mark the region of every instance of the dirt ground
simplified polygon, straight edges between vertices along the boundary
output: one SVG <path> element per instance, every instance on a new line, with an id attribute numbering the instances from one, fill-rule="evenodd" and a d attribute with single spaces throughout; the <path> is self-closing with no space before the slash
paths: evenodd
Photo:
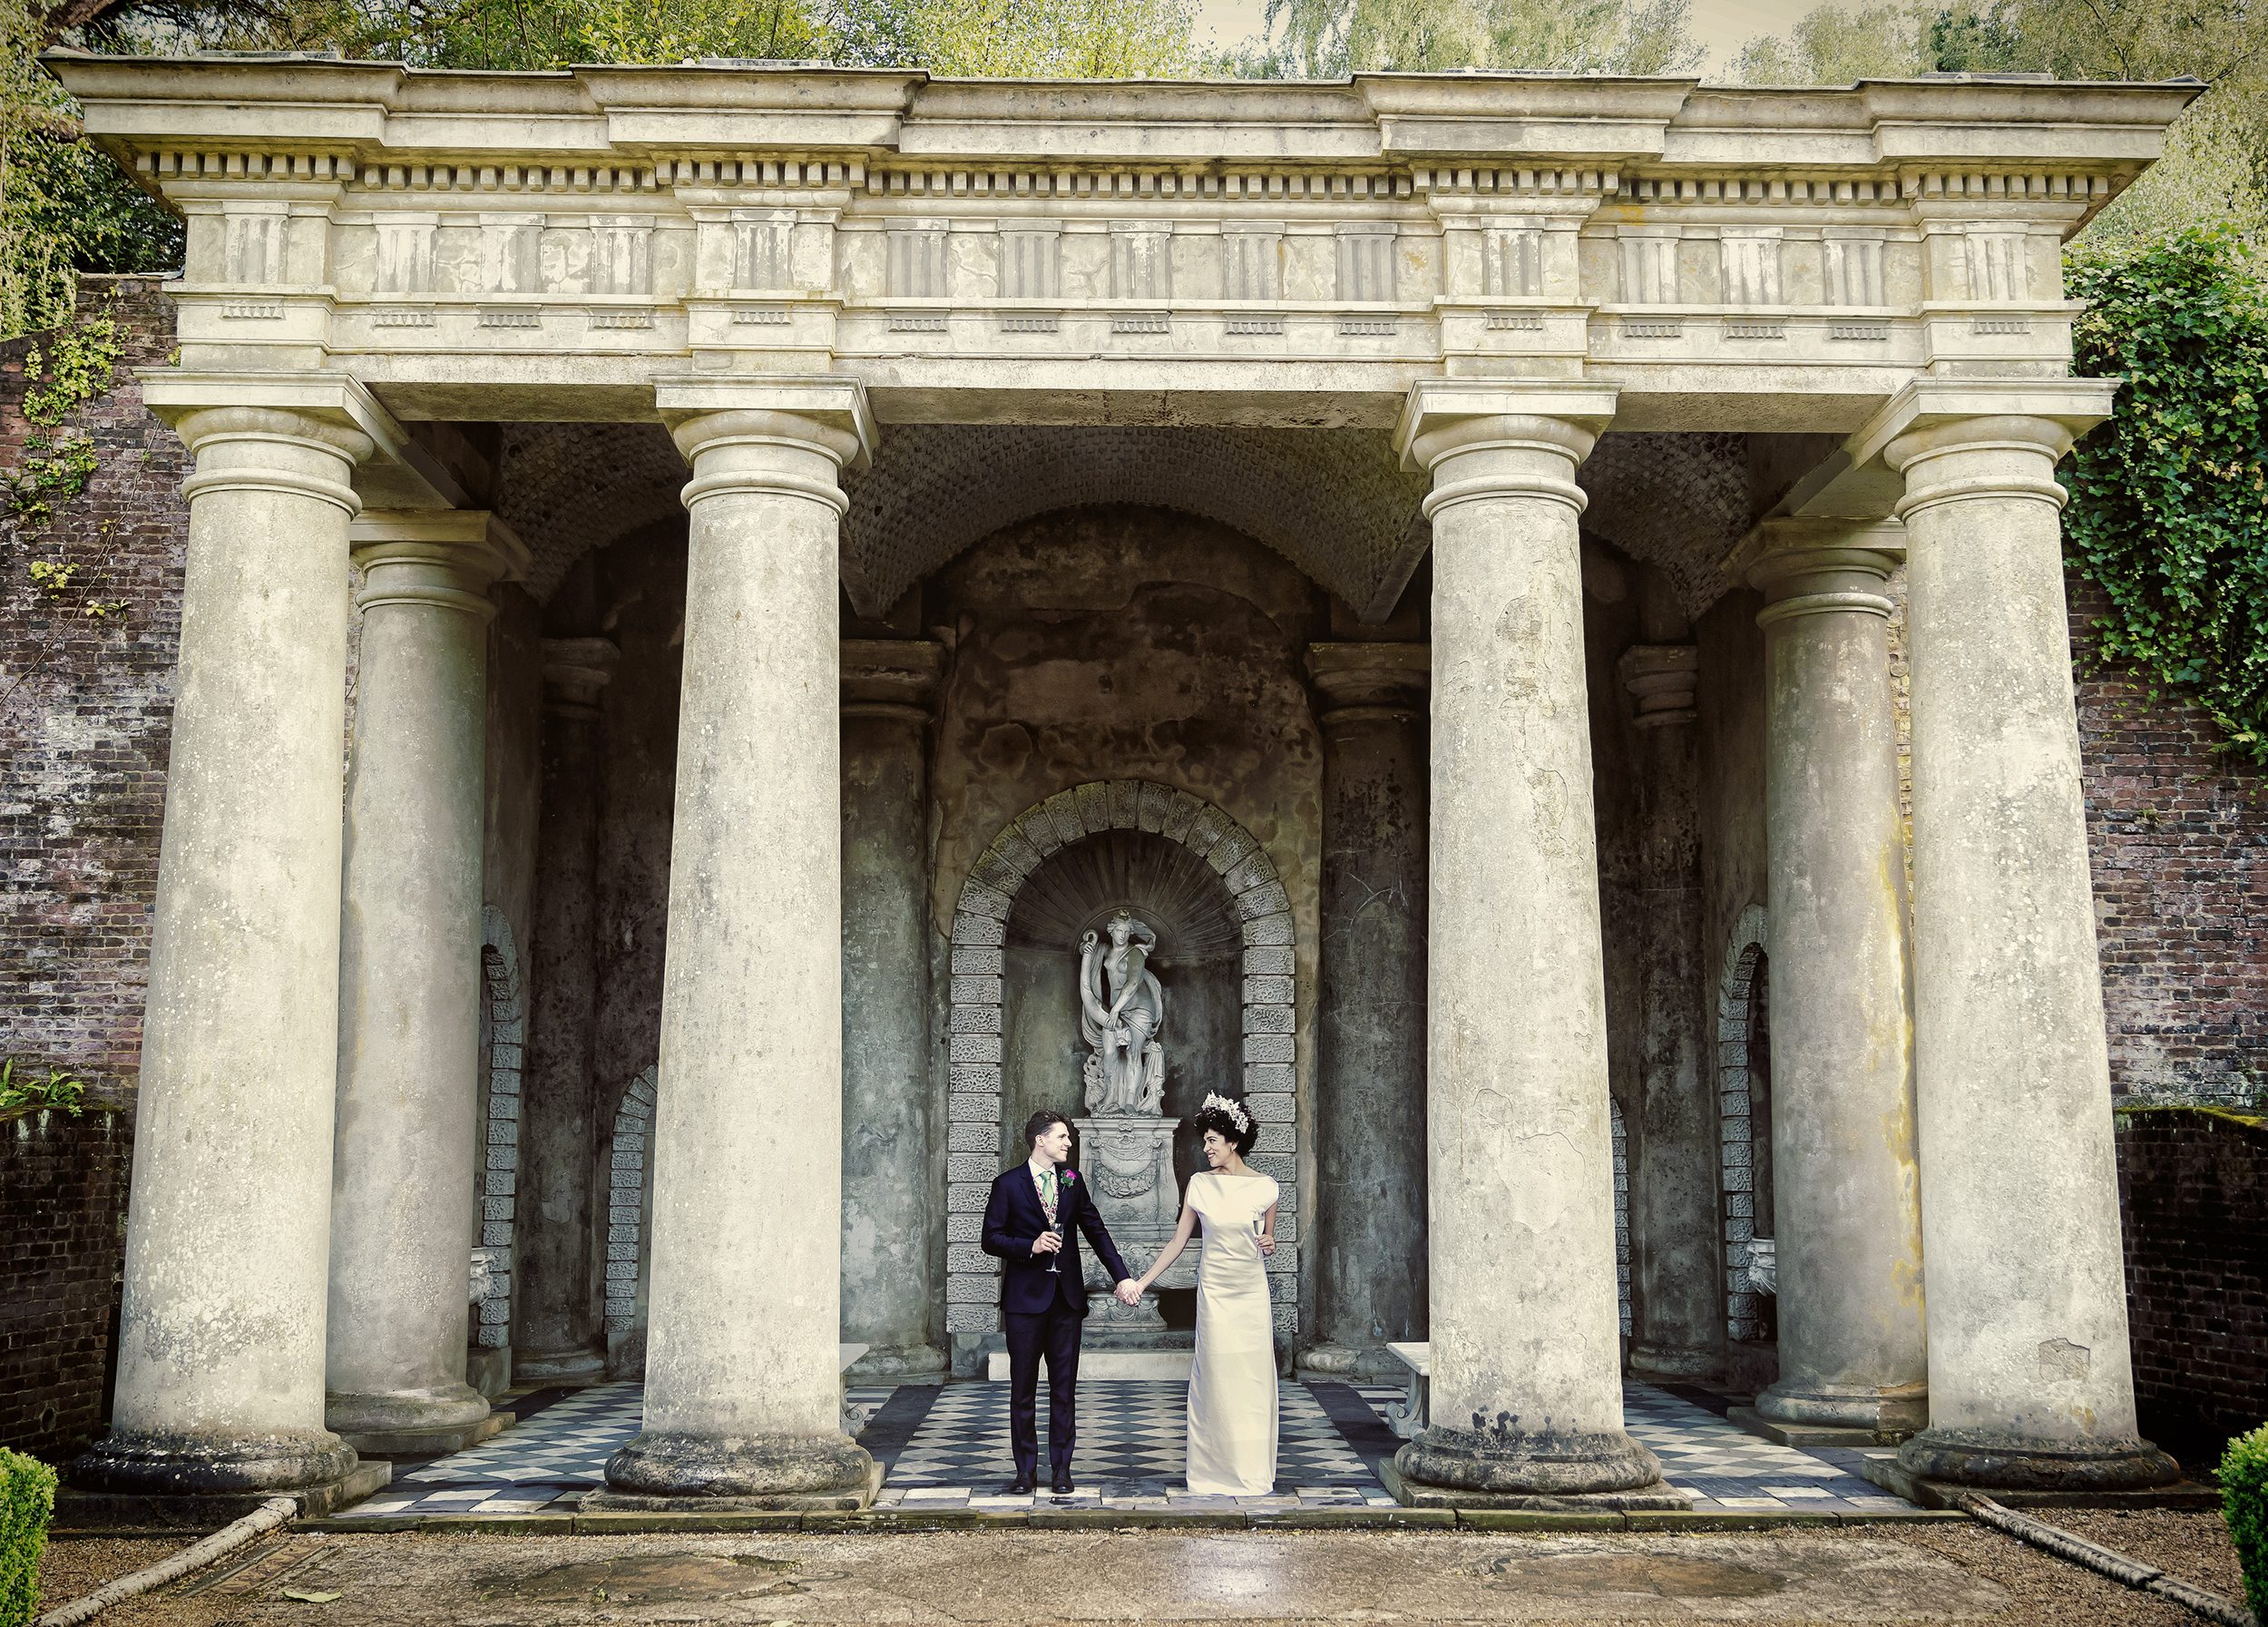
<path id="1" fill-rule="evenodd" d="M 1637 1623 L 1652 1622 L 2104 1623 L 2107 1627 L 2196 1627 L 2197 1618 L 1972 1524 L 1830 1530 L 1611 1535 L 1438 1533 L 941 1533 L 929 1534 L 562 1536 L 281 1534 L 203 1573 L 103 1614 L 106 1627 L 523 1627 L 617 1622 L 1013 1624 L 1164 1622 Z M 2064 1524 L 2230 1597 L 2238 1593 L 2234 1556 L 2216 1514 L 2062 1514 Z M 42 1580 L 48 1607 L 174 1551 L 167 1542 L 60 1539 L 50 1545 Z"/>

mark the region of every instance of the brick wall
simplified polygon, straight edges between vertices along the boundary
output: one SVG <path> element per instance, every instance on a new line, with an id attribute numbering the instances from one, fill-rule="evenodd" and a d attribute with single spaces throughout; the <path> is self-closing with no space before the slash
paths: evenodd
<path id="1" fill-rule="evenodd" d="M 0 536 L 0 1052 L 65 1066 L 96 1083 L 131 1088 L 138 1060 L 148 941 L 168 748 L 187 510 L 177 495 L 188 464 L 178 439 L 142 409 L 132 368 L 162 364 L 172 345 L 172 310 L 152 278 L 88 278 L 81 304 L 117 315 L 132 334 L 114 390 L 83 407 L 64 431 L 93 437 L 101 468 L 45 536 Z M 78 564 L 94 598 L 127 601 L 122 617 L 104 621 L 82 614 L 77 595 L 57 606 L 34 590 L 26 567 L 39 560 Z M 27 427 L 20 417 L 25 340 L 0 344 L 0 459 L 19 465 Z"/>
<path id="2" fill-rule="evenodd" d="M 2208 1464 L 2226 1436 L 2268 1420 L 2268 1121 L 2219 1111 L 2183 1107 L 2147 1107 L 2120 1112 L 2116 1136 L 2136 1399 L 2146 1427 L 2195 1470 Z"/>
<path id="3" fill-rule="evenodd" d="M 124 1112 L 90 1109 L 77 1118 L 44 1111 L 0 1119 L 0 1445 L 60 1463 L 88 1442 L 103 1422 L 119 1289 L 130 1161 L 131 1120 Z"/>
<path id="4" fill-rule="evenodd" d="M 2081 653 L 2078 706 L 2114 1087 L 2127 1101 L 2178 1100 L 2250 1105 L 2268 1093 L 2268 776 L 2235 770 L 2210 720 L 2194 705 L 2150 699 L 2146 688 L 2108 674 L 2088 674 L 2089 622 L 2105 609 L 2098 591 L 2075 579 L 2070 583 L 2073 647 Z"/>

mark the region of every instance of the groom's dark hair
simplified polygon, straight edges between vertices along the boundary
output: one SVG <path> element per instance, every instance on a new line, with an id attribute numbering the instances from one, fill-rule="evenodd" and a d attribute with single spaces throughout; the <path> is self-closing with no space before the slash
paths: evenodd
<path id="1" fill-rule="evenodd" d="M 1038 1137 L 1046 1132 L 1054 1125 L 1060 1123 L 1068 1124 L 1069 1121 L 1061 1113 L 1044 1109 L 1033 1112 L 1023 1128 L 1028 1157 Z"/>

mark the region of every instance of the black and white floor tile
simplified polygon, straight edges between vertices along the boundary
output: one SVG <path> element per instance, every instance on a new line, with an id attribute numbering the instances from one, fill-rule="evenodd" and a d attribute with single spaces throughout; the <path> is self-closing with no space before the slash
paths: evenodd
<path id="1" fill-rule="evenodd" d="M 1393 1506 L 1377 1469 L 1398 1444 L 1382 1419 L 1398 1389 L 1285 1382 L 1279 1388 L 1279 1477 L 1274 1495 L 1242 1499 L 1190 1495 L 1183 1480 L 1184 1386 L 1177 1381 L 1090 1382 L 1081 1387 L 1074 1495 L 1009 1496 L 1008 1386 L 992 1382 L 854 1389 L 850 1399 L 871 1409 L 860 1439 L 886 1471 L 877 1506 L 1012 1508 L 1029 1504 L 1176 1510 Z M 567 1511 L 602 1483 L 606 1459 L 640 1428 L 643 1390 L 633 1383 L 613 1383 L 580 1390 L 542 1392 L 514 1403 L 521 1421 L 491 1440 L 451 1456 L 399 1465 L 392 1485 L 351 1510 L 347 1518 L 466 1513 L 494 1515 Z M 1649 1386 L 1626 1385 L 1625 1411 L 1631 1434 L 1660 1455 L 1667 1481 L 1692 1495 L 1702 1510 L 1873 1512 L 1907 1506 L 1858 1477 L 1849 1465 L 1750 1436 L 1696 1402 Z M 1047 1433 L 1044 1387 L 1040 1402 L 1041 1435 Z"/>

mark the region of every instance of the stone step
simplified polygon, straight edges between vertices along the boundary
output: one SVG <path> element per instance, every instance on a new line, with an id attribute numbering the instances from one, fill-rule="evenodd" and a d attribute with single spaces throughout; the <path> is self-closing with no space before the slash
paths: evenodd
<path id="1" fill-rule="evenodd" d="M 1187 1382 L 1193 1357 L 1189 1350 L 1097 1350 L 1083 1351 L 1079 1361 L 1079 1379 L 1083 1382 L 1174 1380 Z M 1006 1382 L 1010 1376 L 1010 1357 L 1003 1350 L 989 1355 L 986 1376 L 991 1381 Z"/>

